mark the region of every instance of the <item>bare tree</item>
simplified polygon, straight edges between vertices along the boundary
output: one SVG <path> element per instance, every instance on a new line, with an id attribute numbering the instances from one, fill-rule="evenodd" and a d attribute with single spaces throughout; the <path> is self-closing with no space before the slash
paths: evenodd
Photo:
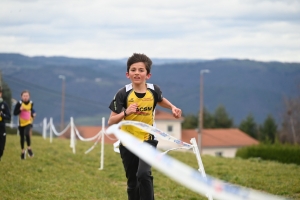
<path id="1" fill-rule="evenodd" d="M 283 115 L 283 120 L 281 132 L 279 138 L 281 142 L 285 143 L 300 144 L 300 94 L 298 97 L 290 98 L 285 98 L 284 102 L 285 104 L 285 109 Z"/>

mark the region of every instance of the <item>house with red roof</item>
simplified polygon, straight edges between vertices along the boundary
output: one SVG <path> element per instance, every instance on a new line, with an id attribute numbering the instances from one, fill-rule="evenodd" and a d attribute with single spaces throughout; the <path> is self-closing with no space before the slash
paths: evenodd
<path id="1" fill-rule="evenodd" d="M 259 144 L 257 140 L 251 137 L 237 128 L 230 128 L 228 129 L 203 129 L 201 136 L 201 143 L 198 147 L 201 153 L 215 156 L 234 157 L 237 150 L 239 148 L 247 146 Z M 184 118 L 175 119 L 171 113 L 166 112 L 159 110 L 157 110 L 155 115 L 156 127 L 160 130 L 186 143 L 190 143 L 191 138 L 195 138 L 198 142 L 198 129 L 181 129 L 181 124 Z M 168 149 L 173 148 L 177 146 L 176 144 L 168 141 L 161 140 L 158 138 L 159 141 L 158 148 L 163 149 Z"/>
<path id="2" fill-rule="evenodd" d="M 260 143 L 257 140 L 251 137 L 237 128 L 230 128 L 226 129 L 203 129 L 201 137 L 201 145 L 198 144 L 199 151 L 203 154 L 211 155 L 216 156 L 231 157 L 235 157 L 235 154 L 238 149 L 239 148 L 247 146 L 256 145 Z M 194 129 L 186 129 L 182 131 L 181 139 L 185 142 L 187 142 L 192 138 L 198 139 L 198 130 Z"/>
<path id="3" fill-rule="evenodd" d="M 237 128 L 231 128 L 227 129 L 203 129 L 201 136 L 201 145 L 198 144 L 199 149 L 202 154 L 206 154 L 215 156 L 234 157 L 236 152 L 238 148 L 260 144 L 257 140 L 251 137 Z M 175 119 L 171 113 L 165 111 L 159 110 L 155 110 L 155 124 L 158 129 L 186 143 L 190 143 L 191 138 L 198 140 L 198 129 L 182 129 L 181 124 L 184 118 Z M 103 128 L 100 126 L 79 126 L 77 128 L 81 136 L 85 138 L 90 138 L 96 135 Z M 172 142 L 164 140 L 161 138 L 156 138 L 159 140 L 158 147 L 159 149 L 166 150 L 172 148 L 178 147 L 178 145 Z M 105 135 L 105 143 L 112 144 L 118 140 L 114 135 Z"/>

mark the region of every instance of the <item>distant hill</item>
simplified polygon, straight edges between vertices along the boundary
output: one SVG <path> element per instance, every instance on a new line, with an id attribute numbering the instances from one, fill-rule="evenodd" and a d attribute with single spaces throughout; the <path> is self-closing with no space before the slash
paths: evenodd
<path id="1" fill-rule="evenodd" d="M 237 126 L 250 112 L 254 115 L 256 122 L 261 123 L 266 118 L 268 114 L 272 114 L 279 123 L 283 109 L 283 97 L 290 97 L 300 93 L 296 86 L 300 84 L 300 63 L 261 62 L 249 60 L 237 60 L 233 59 L 207 60 L 169 59 L 153 59 L 152 78 L 148 81 L 160 86 L 164 96 L 182 109 L 184 114 L 197 114 L 199 110 L 200 70 L 209 69 L 210 73 L 204 74 L 204 106 L 212 113 L 220 104 L 224 105 L 229 115 L 233 118 Z M 19 99 L 22 90 L 29 89 L 37 111 L 37 122 L 41 122 L 44 117 L 53 117 L 55 123 L 60 124 L 62 80 L 57 77 L 63 74 L 66 78 L 65 121 L 67 122 L 72 115 L 77 123 L 89 125 L 94 124 L 101 125 L 101 117 L 108 117 L 110 113 L 108 106 L 116 91 L 130 81 L 125 77 L 126 69 L 126 59 L 106 60 L 60 57 L 30 57 L 18 54 L 0 53 L 0 67 L 4 81 L 11 87 L 13 98 Z"/>

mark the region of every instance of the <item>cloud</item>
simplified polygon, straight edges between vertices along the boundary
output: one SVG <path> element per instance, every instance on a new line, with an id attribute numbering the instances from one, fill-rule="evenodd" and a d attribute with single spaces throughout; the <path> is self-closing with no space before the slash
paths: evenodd
<path id="1" fill-rule="evenodd" d="M 299 62 L 300 44 L 300 2 L 292 0 L 283 1 L 233 0 L 200 1 L 196 0 L 135 1 L 131 0 L 117 1 L 118 0 L 106 1 L 89 0 L 91 1 L 72 0 L 60 1 L 56 0 L 30 1 L 19 1 L 3 0 L 0 4 L 0 52 L 16 52 L 28 55 L 60 55 L 76 57 L 105 58 L 119 58 L 126 57 L 134 52 L 143 52 L 156 57 L 181 58 L 204 58 L 208 59 L 229 57 L 234 58 L 249 58 L 267 61 L 272 60 L 295 62 Z"/>

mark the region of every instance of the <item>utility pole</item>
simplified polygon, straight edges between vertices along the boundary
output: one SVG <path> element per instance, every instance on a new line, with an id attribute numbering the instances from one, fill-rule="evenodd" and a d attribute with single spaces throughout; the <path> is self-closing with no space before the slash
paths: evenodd
<path id="1" fill-rule="evenodd" d="M 59 75 L 59 78 L 62 79 L 62 101 L 61 105 L 62 103 L 61 110 L 61 118 L 60 131 L 63 131 L 64 127 L 64 111 L 65 95 L 65 81 L 66 77 L 63 75 Z"/>
<path id="2" fill-rule="evenodd" d="M 203 95 L 203 75 L 204 73 L 208 73 L 211 71 L 207 69 L 205 69 L 200 71 L 200 102 L 199 117 L 198 134 L 198 143 L 200 154 L 202 153 L 202 135 L 203 133 L 202 134 L 203 126 L 203 98 L 204 100 Z"/>
<path id="3" fill-rule="evenodd" d="M 2 72 L 0 69 L 0 87 L 2 87 Z M 3 89 L 4 88 L 2 88 L 2 89 Z"/>

